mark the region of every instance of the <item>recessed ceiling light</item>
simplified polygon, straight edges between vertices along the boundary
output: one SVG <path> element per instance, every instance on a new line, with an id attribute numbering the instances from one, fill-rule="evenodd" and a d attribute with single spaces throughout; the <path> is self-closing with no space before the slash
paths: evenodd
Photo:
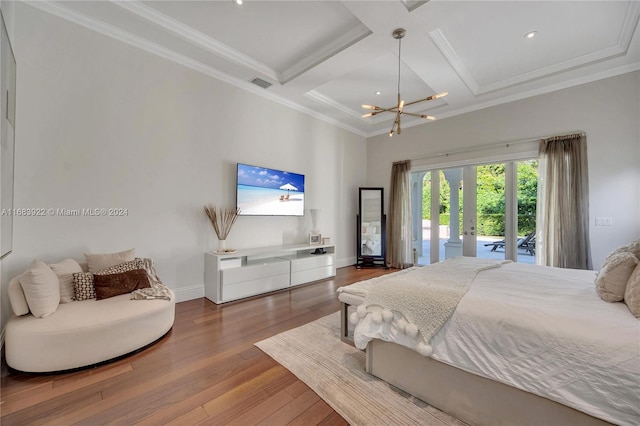
<path id="1" fill-rule="evenodd" d="M 376 91 L 375 93 L 376 95 L 380 95 L 381 93 L 381 91 Z"/>
<path id="2" fill-rule="evenodd" d="M 524 37 L 529 39 L 533 38 L 537 35 L 537 31 L 532 31 L 525 34 Z"/>
<path id="3" fill-rule="evenodd" d="M 243 4 L 243 0 L 235 0 L 235 2 L 237 5 L 241 5 Z"/>

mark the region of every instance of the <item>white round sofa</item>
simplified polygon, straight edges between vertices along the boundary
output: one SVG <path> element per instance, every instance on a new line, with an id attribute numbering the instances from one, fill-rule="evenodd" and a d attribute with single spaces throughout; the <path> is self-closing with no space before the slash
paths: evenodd
<path id="1" fill-rule="evenodd" d="M 8 322 L 5 329 L 5 356 L 8 367 L 25 372 L 54 372 L 84 367 L 110 360 L 135 351 L 156 341 L 166 334 L 172 327 L 175 314 L 175 295 L 171 291 L 171 300 L 130 300 L 130 294 L 124 294 L 100 300 L 89 300 L 61 303 L 53 314 L 43 318 L 38 318 L 29 313 L 29 308 L 17 276 L 10 281 L 8 291 L 10 303 L 14 312 L 24 314 L 13 316 Z"/>

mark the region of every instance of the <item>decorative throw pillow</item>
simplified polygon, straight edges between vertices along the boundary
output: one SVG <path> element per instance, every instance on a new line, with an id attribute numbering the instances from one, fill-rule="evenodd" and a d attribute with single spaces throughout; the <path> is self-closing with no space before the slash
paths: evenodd
<path id="1" fill-rule="evenodd" d="M 624 296 L 624 302 L 635 317 L 640 318 L 640 261 L 638 265 L 634 270 L 627 284 Z"/>
<path id="2" fill-rule="evenodd" d="M 114 253 L 97 254 L 85 253 L 85 257 L 88 265 L 88 272 L 95 273 L 106 268 L 134 260 L 135 256 L 135 249 L 132 249 L 120 252 Z"/>
<path id="3" fill-rule="evenodd" d="M 604 265 L 608 262 L 611 257 L 617 254 L 626 252 L 631 253 L 638 259 L 640 259 L 640 239 L 634 241 L 627 245 L 618 248 L 608 255 L 603 263 Z"/>
<path id="4" fill-rule="evenodd" d="M 88 272 L 82 272 L 80 273 L 74 273 L 73 276 L 74 283 L 75 295 L 77 301 L 82 301 L 96 298 L 96 295 L 94 285 L 94 277 L 92 273 Z"/>
<path id="5" fill-rule="evenodd" d="M 135 259 L 109 267 L 100 270 L 94 273 L 94 275 L 106 275 L 125 272 L 140 269 L 144 269 L 144 261 L 140 258 L 135 258 Z"/>
<path id="6" fill-rule="evenodd" d="M 67 258 L 56 264 L 50 264 L 49 266 L 58 277 L 60 284 L 60 303 L 68 303 L 75 300 L 75 293 L 73 275 L 75 273 L 83 272 L 82 268 L 76 260 L 69 258 Z"/>
<path id="7" fill-rule="evenodd" d="M 598 274 L 595 282 L 596 286 L 596 291 L 603 300 L 609 302 L 619 302 L 624 300 L 626 286 L 632 273 L 639 261 L 631 252 L 621 252 L 610 256 L 601 269 Z"/>
<path id="8" fill-rule="evenodd" d="M 8 285 L 7 293 L 9 300 L 10 305 L 15 315 L 18 316 L 29 314 L 29 307 L 25 296 L 24 291 L 20 283 L 20 276 L 11 280 Z"/>
<path id="9" fill-rule="evenodd" d="M 19 279 L 21 285 L 30 311 L 36 317 L 42 318 L 51 315 L 56 311 L 60 300 L 60 284 L 56 275 L 47 264 L 37 259 L 35 259 L 30 265 L 27 271 L 22 274 Z"/>
<path id="10" fill-rule="evenodd" d="M 136 289 L 149 288 L 150 284 L 147 272 L 143 269 L 138 269 L 119 273 L 104 275 L 94 274 L 94 285 L 97 299 L 99 300 L 123 294 L 130 293 Z"/>

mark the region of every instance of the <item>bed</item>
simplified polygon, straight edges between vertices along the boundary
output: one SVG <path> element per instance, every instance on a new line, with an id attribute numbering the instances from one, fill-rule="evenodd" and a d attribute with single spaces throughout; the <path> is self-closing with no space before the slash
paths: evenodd
<path id="1" fill-rule="evenodd" d="M 356 324 L 353 334 L 354 344 L 361 349 L 367 348 L 367 371 L 470 424 L 504 425 L 523 424 L 640 425 L 640 323 L 623 303 L 607 303 L 599 298 L 594 288 L 595 272 L 465 258 L 456 258 L 421 268 L 413 268 L 339 288 L 339 298 L 343 304 L 342 329 L 346 340 L 349 317 Z M 373 293 L 381 288 L 398 286 L 400 282 L 427 280 L 440 276 L 449 279 L 447 269 L 458 269 L 470 263 L 485 263 L 491 267 L 478 267 L 451 314 L 440 317 L 442 324 L 426 342 L 408 331 L 406 318 L 394 310 L 391 315 L 371 302 Z"/>

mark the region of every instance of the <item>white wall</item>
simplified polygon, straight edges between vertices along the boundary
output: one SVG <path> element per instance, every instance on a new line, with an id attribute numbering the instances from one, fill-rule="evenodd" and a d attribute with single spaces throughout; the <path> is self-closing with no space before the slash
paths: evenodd
<path id="1" fill-rule="evenodd" d="M 436 154 L 472 147 L 563 134 L 580 130 L 586 132 L 588 146 L 591 226 L 590 233 L 594 266 L 597 270 L 607 254 L 617 247 L 640 237 L 640 72 L 635 72 L 563 90 L 422 125 L 404 129 L 401 136 L 382 135 L 368 139 L 367 160 L 367 184 L 371 186 L 383 186 L 388 189 L 392 163 L 399 160 L 424 158 Z M 594 227 L 595 216 L 613 217 L 613 227 Z"/>
<path id="2" fill-rule="evenodd" d="M 14 249 L 9 266 L 9 277 L 18 274 L 36 257 L 50 263 L 68 256 L 82 261 L 84 252 L 110 252 L 135 247 L 138 255 L 154 258 L 160 277 L 184 299 L 203 295 L 204 253 L 216 247 L 216 237 L 203 211 L 203 204 L 214 203 L 235 206 L 235 166 L 239 162 L 306 174 L 306 208 L 320 208 L 319 229 L 335 243 L 339 267 L 355 263 L 355 212 L 357 205 L 357 187 L 364 184 L 366 145 L 364 138 L 137 49 L 49 15 L 19 2 L 15 6 L 15 52 L 18 65 L 17 90 L 15 204 L 16 208 L 127 208 L 127 217 L 17 217 L 14 223 Z M 281 217 L 240 217 L 231 232 L 226 247 L 241 248 L 305 242 L 312 223 L 308 214 L 303 218 Z M 2 293 L 5 300 L 7 283 L 3 280 Z M 2 317 L 3 326 L 8 315 L 4 311 Z"/>

